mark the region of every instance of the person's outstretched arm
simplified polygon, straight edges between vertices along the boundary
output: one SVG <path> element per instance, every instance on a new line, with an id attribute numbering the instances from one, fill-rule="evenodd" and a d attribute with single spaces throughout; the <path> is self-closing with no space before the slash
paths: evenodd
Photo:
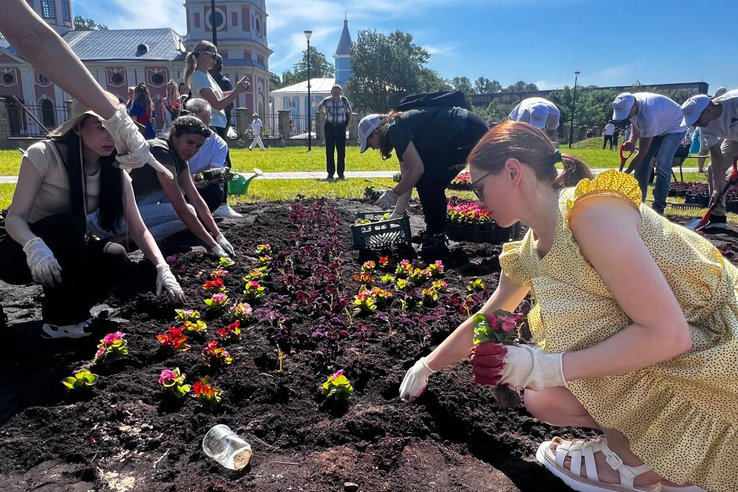
<path id="1" fill-rule="evenodd" d="M 4 11 L 0 19 L 0 31 L 14 48 L 32 65 L 60 87 L 103 118 L 108 119 L 114 115 L 117 108 L 105 95 L 102 89 L 79 59 L 57 33 L 30 8 L 25 0 L 5 0 L 3 3 Z"/>

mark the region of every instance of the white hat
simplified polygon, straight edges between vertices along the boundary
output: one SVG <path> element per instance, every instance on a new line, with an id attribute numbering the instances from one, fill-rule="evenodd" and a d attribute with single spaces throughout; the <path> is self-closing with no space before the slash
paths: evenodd
<path id="1" fill-rule="evenodd" d="M 89 115 L 97 117 L 102 121 L 104 119 L 88 108 L 78 100 L 74 99 L 72 104 L 70 113 L 67 120 L 61 125 L 50 132 L 50 136 L 61 136 L 72 130 L 85 116 Z M 116 108 L 121 104 L 116 96 L 109 92 L 104 91 L 106 97 Z M 143 125 L 137 124 L 139 127 Z"/>
<path id="2" fill-rule="evenodd" d="M 612 104 L 614 111 L 613 116 L 613 120 L 623 120 L 628 119 L 631 110 L 635 102 L 635 97 L 630 93 L 625 92 L 618 95 L 615 99 Z"/>
<path id="3" fill-rule="evenodd" d="M 681 107 L 684 118 L 682 122 L 682 126 L 691 126 L 695 124 L 700 117 L 703 111 L 709 106 L 711 99 L 705 95 L 701 94 L 689 98 Z"/>
<path id="4" fill-rule="evenodd" d="M 723 95 L 728 92 L 726 88 L 724 87 L 720 87 L 714 92 L 716 93 L 712 96 L 714 97 L 718 97 Z"/>
<path id="5" fill-rule="evenodd" d="M 546 126 L 549 112 L 547 107 L 543 105 L 536 105 L 531 108 L 529 112 L 530 116 L 530 120 L 529 123 L 533 126 L 539 129 L 542 129 Z"/>
<path id="6" fill-rule="evenodd" d="M 358 126 L 358 132 L 360 140 L 360 153 L 364 153 L 367 148 L 367 140 L 373 131 L 381 125 L 382 119 L 380 115 L 372 114 L 361 119 Z"/>
<path id="7" fill-rule="evenodd" d="M 257 117 L 259 116 L 258 113 L 254 113 L 253 112 L 252 117 Z"/>

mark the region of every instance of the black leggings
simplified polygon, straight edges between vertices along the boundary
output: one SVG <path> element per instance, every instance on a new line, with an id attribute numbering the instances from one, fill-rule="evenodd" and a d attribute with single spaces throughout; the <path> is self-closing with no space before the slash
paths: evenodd
<path id="1" fill-rule="evenodd" d="M 469 112 L 465 128 L 452 141 L 448 143 L 445 149 L 437 155 L 425 157 L 421 156 L 426 167 L 423 175 L 416 185 L 424 215 L 427 234 L 443 234 L 445 230 L 447 201 L 445 191 L 453 179 L 463 169 L 469 155 L 475 146 L 488 131 L 487 123 L 475 113 Z"/>
<path id="2" fill-rule="evenodd" d="M 48 216 L 29 225 L 30 230 L 44 241 L 53 253 L 61 267 L 62 284 L 51 288 L 44 288 L 44 297 L 42 301 L 42 315 L 45 322 L 58 325 L 78 324 L 90 318 L 90 308 L 103 299 L 115 284 L 126 279 L 130 261 L 124 248 L 118 244 L 91 239 L 86 245 L 84 239 L 85 225 L 81 218 L 69 213 Z M 0 279 L 10 284 L 17 285 L 33 282 L 22 246 L 13 240 L 8 234 L 0 238 Z"/>
<path id="3" fill-rule="evenodd" d="M 211 130 L 213 130 L 227 143 L 227 129 L 220 127 L 211 127 Z M 228 187 L 227 183 L 224 183 L 223 186 L 222 204 L 227 204 L 228 198 Z M 233 168 L 231 163 L 229 150 L 228 148 L 225 160 L 225 166 L 229 169 Z"/>

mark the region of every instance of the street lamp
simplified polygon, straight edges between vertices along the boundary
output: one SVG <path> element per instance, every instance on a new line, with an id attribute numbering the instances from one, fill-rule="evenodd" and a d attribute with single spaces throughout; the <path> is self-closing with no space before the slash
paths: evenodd
<path id="1" fill-rule="evenodd" d="M 311 135 L 312 127 L 311 100 L 310 67 L 310 39 L 312 35 L 312 31 L 307 30 L 304 31 L 307 41 L 307 85 L 308 95 L 307 97 L 308 101 L 307 108 L 308 130 L 308 151 L 311 152 L 311 142 L 312 140 Z"/>
<path id="2" fill-rule="evenodd" d="M 578 77 L 581 73 L 579 71 L 575 71 L 575 83 L 574 88 L 572 106 L 571 111 L 570 130 L 568 147 L 571 148 L 573 140 L 573 126 L 575 110 L 576 98 L 577 83 Z"/>
<path id="3" fill-rule="evenodd" d="M 217 28 L 215 16 L 216 11 L 215 8 L 215 0 L 211 0 L 211 6 L 210 19 L 211 23 L 212 33 L 213 44 L 217 47 Z"/>

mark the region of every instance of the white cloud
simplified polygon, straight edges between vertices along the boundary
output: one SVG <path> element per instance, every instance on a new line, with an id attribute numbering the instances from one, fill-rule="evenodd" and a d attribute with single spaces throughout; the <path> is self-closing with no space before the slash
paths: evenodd
<path id="1" fill-rule="evenodd" d="M 116 16 L 114 23 L 107 23 L 111 28 L 124 29 L 135 29 L 168 27 L 183 35 L 186 35 L 186 20 L 185 9 L 181 0 L 160 0 L 148 1 L 145 5 L 127 0 L 110 0 L 122 11 L 122 15 Z"/>
<path id="2" fill-rule="evenodd" d="M 449 55 L 453 54 L 453 51 L 456 46 L 455 44 L 449 44 L 445 45 L 424 45 L 421 47 L 431 55 Z"/>

